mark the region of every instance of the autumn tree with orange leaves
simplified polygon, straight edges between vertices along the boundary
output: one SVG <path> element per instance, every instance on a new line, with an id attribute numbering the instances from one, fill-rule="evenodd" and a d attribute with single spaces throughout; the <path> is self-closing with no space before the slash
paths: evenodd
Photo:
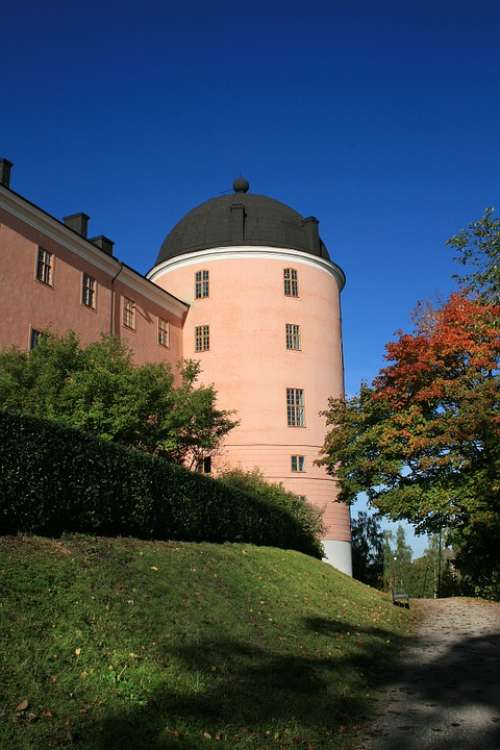
<path id="1" fill-rule="evenodd" d="M 386 346 L 387 366 L 383 368 L 370 386 L 363 384 L 358 395 L 346 400 L 331 399 L 325 415 L 330 429 L 325 442 L 321 462 L 340 483 L 341 500 L 351 504 L 360 492 L 366 492 L 373 507 L 394 520 L 406 519 L 415 525 L 417 531 L 432 532 L 445 528 L 457 555 L 457 563 L 465 576 L 479 590 L 496 589 L 500 597 L 500 433 L 498 364 L 500 351 L 499 332 L 500 309 L 490 286 L 486 295 L 478 295 L 478 289 L 465 285 L 464 292 L 453 294 L 441 309 L 421 308 L 412 333 L 401 333 L 398 339 Z M 500 234 L 499 221 L 496 243 Z"/>

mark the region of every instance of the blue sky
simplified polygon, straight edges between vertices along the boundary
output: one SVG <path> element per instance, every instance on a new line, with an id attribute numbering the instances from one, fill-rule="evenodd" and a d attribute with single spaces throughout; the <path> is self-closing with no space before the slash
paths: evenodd
<path id="1" fill-rule="evenodd" d="M 348 281 L 343 297 L 346 380 L 349 394 L 356 391 L 362 379 L 370 380 L 382 364 L 384 347 L 396 329 L 407 327 L 416 300 L 446 296 L 452 288 L 452 253 L 443 246 L 446 239 L 491 205 L 498 205 L 500 165 L 500 5 L 496 2 L 414 2 L 236 3 L 232 2 L 175 4 L 155 2 L 79 2 L 26 3 L 2 9 L 2 58 L 0 122 L 0 154 L 15 162 L 12 187 L 58 217 L 81 210 L 91 215 L 91 233 L 109 235 L 116 243 L 116 255 L 143 272 L 150 268 L 165 234 L 187 210 L 211 196 L 230 190 L 234 177 L 243 172 L 254 192 L 268 194 L 320 219 L 320 232 L 334 259 L 345 269 Z"/>

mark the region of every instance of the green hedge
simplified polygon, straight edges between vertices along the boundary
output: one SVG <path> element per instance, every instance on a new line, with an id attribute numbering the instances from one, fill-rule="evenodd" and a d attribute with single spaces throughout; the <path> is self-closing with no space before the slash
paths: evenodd
<path id="1" fill-rule="evenodd" d="M 244 542 L 293 549 L 321 558 L 321 544 L 291 511 L 244 491 L 229 487 L 222 482 L 196 474 L 164 460 L 100 440 L 74 429 L 60 426 L 56 423 L 0 411 L 0 533 L 27 532 L 55 536 L 65 532 L 79 532 L 106 535 L 128 535 L 145 538 L 216 542 Z"/>

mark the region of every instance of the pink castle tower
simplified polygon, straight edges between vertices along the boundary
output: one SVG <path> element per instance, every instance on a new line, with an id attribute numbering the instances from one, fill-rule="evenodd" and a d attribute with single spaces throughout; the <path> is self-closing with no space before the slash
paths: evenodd
<path id="1" fill-rule="evenodd" d="M 326 408 L 330 396 L 341 397 L 344 393 L 340 298 L 345 279 L 343 271 L 331 259 L 318 233 L 318 221 L 313 217 L 304 218 L 293 209 L 269 197 L 250 193 L 248 182 L 241 177 L 234 182 L 234 193 L 211 199 L 190 211 L 169 233 L 161 247 L 155 266 L 146 277 L 190 305 L 182 332 L 184 357 L 201 360 L 203 382 L 214 383 L 221 408 L 236 410 L 240 424 L 230 434 L 219 455 L 213 459 L 214 471 L 235 466 L 249 471 L 257 466 L 268 480 L 279 482 L 324 511 L 326 561 L 351 575 L 351 557 L 349 509 L 338 501 L 335 480 L 315 464 L 326 434 L 325 420 L 319 413 Z"/>

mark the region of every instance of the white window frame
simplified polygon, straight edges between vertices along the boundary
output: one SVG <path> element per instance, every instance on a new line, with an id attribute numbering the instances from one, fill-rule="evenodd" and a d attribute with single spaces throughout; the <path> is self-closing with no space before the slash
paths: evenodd
<path id="1" fill-rule="evenodd" d="M 297 324 L 286 323 L 285 338 L 286 336 L 286 348 L 290 350 L 301 351 L 301 335 L 300 326 Z"/>
<path id="2" fill-rule="evenodd" d="M 123 326 L 130 330 L 136 330 L 136 308 L 135 301 L 127 297 L 123 297 L 123 301 L 122 322 Z"/>
<path id="3" fill-rule="evenodd" d="M 210 347 L 210 327 L 207 323 L 203 325 L 195 326 L 195 352 L 197 353 L 205 351 L 209 351 Z"/>
<path id="4" fill-rule="evenodd" d="M 53 287 L 54 265 L 54 254 L 39 246 L 36 261 L 36 279 L 41 283 Z"/>
<path id="5" fill-rule="evenodd" d="M 294 454 L 296 455 L 291 455 L 291 471 L 294 473 L 305 473 L 305 459 L 304 455 Z"/>
<path id="6" fill-rule="evenodd" d="M 286 388 L 287 420 L 288 427 L 305 427 L 305 406 L 304 389 L 300 388 Z"/>
<path id="7" fill-rule="evenodd" d="M 209 270 L 200 270 L 195 272 L 195 299 L 209 298 Z"/>
<path id="8" fill-rule="evenodd" d="M 157 336 L 158 344 L 166 348 L 170 348 L 170 323 L 162 318 L 158 317 L 158 332 Z"/>
<path id="9" fill-rule="evenodd" d="M 284 291 L 285 296 L 297 298 L 299 296 L 298 273 L 296 269 L 292 268 L 285 268 L 283 272 Z"/>
<path id="10" fill-rule="evenodd" d="M 96 309 L 97 293 L 97 284 L 96 279 L 85 272 L 82 273 L 82 296 L 81 301 L 83 305 L 91 309 Z"/>

